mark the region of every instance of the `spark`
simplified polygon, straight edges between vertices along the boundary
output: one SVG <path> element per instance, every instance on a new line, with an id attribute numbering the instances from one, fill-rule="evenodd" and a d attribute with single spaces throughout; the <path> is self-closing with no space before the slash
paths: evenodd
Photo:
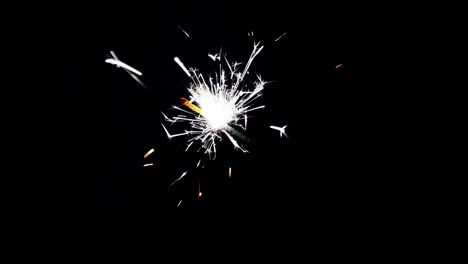
<path id="1" fill-rule="evenodd" d="M 185 135 L 189 136 L 187 144 L 190 145 L 195 141 L 199 142 L 205 154 L 212 158 L 216 157 L 216 145 L 225 135 L 236 149 L 240 149 L 244 152 L 248 152 L 233 136 L 244 140 L 247 138 L 235 129 L 237 127 L 247 130 L 247 113 L 258 110 L 263 109 L 264 105 L 257 106 L 256 102 L 260 97 L 266 83 L 258 74 L 256 80 L 252 83 L 246 81 L 250 66 L 256 56 L 262 51 L 263 47 L 258 43 L 254 43 L 254 48 L 242 71 L 238 69 L 240 64 L 236 62 L 230 63 L 224 54 L 209 55 L 211 59 L 220 61 L 219 71 L 207 78 L 195 69 L 188 70 L 176 56 L 174 60 L 186 73 L 192 80 L 188 89 L 189 97 L 180 99 L 180 103 L 187 108 L 184 109 L 176 106 L 172 107 L 182 113 L 170 119 L 163 113 L 165 121 L 184 123 L 189 124 L 191 129 L 182 133 L 171 135 L 163 124 L 162 127 L 169 138 Z M 226 71 L 223 66 L 228 66 Z M 222 56 L 225 60 L 220 60 Z"/>
<path id="2" fill-rule="evenodd" d="M 190 37 L 190 36 L 182 27 L 178 26 L 189 39 Z"/>
<path id="3" fill-rule="evenodd" d="M 271 126 L 269 127 L 275 130 L 278 130 L 280 133 L 280 137 L 282 137 L 282 135 L 285 135 L 286 138 L 287 136 L 287 134 L 285 132 L 285 130 L 288 125 L 286 125 L 282 127 L 275 126 Z"/>
<path id="4" fill-rule="evenodd" d="M 136 75 L 142 76 L 142 73 L 134 68 L 125 63 L 124 63 L 118 59 L 117 55 L 112 51 L 110 51 L 110 53 L 113 58 L 114 59 L 106 59 L 105 62 L 110 64 L 115 65 L 119 68 L 121 67 L 134 79 L 141 85 L 144 87 L 146 87 L 146 86 Z"/>
<path id="5" fill-rule="evenodd" d="M 178 208 L 182 202 L 182 200 L 180 200 L 177 206 Z"/>
<path id="6" fill-rule="evenodd" d="M 183 178 L 188 172 L 189 171 L 184 171 L 186 172 L 183 172 L 181 176 L 171 183 L 169 186 L 170 187 Z"/>
<path id="7" fill-rule="evenodd" d="M 173 138 L 174 137 L 185 135 L 189 134 L 188 133 L 188 132 L 181 133 L 179 134 L 171 135 L 168 131 L 164 126 L 165 125 L 161 124 L 163 127 L 163 128 L 165 131 L 169 139 Z"/>
<path id="8" fill-rule="evenodd" d="M 202 110 L 197 106 L 192 103 L 185 98 L 182 97 L 180 100 L 182 104 L 186 106 L 195 112 L 201 115 L 203 115 L 202 112 Z"/>
<path id="9" fill-rule="evenodd" d="M 144 156 L 144 158 L 146 158 L 154 152 L 154 148 L 150 149 Z"/>
<path id="10" fill-rule="evenodd" d="M 174 57 L 174 61 L 180 66 L 189 77 L 191 77 L 191 75 L 187 68 L 184 65 L 180 60 L 178 57 Z"/>
<path id="11" fill-rule="evenodd" d="M 198 200 L 202 195 L 200 183 L 199 181 L 198 183 Z"/>
<path id="12" fill-rule="evenodd" d="M 208 55 L 213 61 L 217 61 L 216 60 L 220 61 L 220 54 L 216 54 L 212 55 L 213 54 L 208 54 Z"/>
<path id="13" fill-rule="evenodd" d="M 338 64 L 338 66 L 337 64 L 335 68 L 337 69 L 341 67 L 342 66 L 344 65 L 342 64 Z"/>
<path id="14" fill-rule="evenodd" d="M 146 165 L 145 163 L 143 167 L 153 166 L 153 163 L 147 163 Z"/>
<path id="15" fill-rule="evenodd" d="M 284 33 L 275 40 L 275 42 L 282 38 L 283 36 L 287 34 L 287 32 Z"/>
<path id="16" fill-rule="evenodd" d="M 112 59 L 106 59 L 105 62 L 110 64 L 115 65 L 119 67 L 121 67 L 136 74 L 140 76 L 142 76 L 142 73 L 134 68 L 125 63 L 121 62 L 120 60 Z"/>
<path id="17" fill-rule="evenodd" d="M 196 167 L 199 167 L 201 160 L 199 160 Z"/>
<path id="18" fill-rule="evenodd" d="M 231 167 L 229 167 L 229 178 L 231 178 Z"/>

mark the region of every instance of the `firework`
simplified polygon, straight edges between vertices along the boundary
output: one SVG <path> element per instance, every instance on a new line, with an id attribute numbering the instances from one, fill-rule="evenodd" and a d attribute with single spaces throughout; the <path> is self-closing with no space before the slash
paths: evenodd
<path id="1" fill-rule="evenodd" d="M 254 43 L 254 48 L 243 70 L 238 70 L 240 63 L 230 63 L 224 54 L 209 55 L 214 61 L 219 60 L 219 71 L 207 79 L 194 68 L 187 69 L 177 56 L 174 60 L 192 80 L 188 90 L 190 100 L 182 97 L 180 103 L 188 109 L 184 109 L 177 106 L 172 107 L 182 113 L 177 116 L 170 118 L 163 113 L 165 120 L 172 123 L 181 122 L 188 124 L 191 128 L 182 133 L 171 135 L 162 123 L 163 128 L 169 138 L 186 135 L 189 137 L 187 151 L 193 142 L 199 142 L 205 154 L 213 158 L 216 156 L 216 143 L 226 136 L 235 148 L 247 152 L 235 138 L 247 139 L 235 128 L 240 128 L 246 131 L 247 123 L 248 113 L 266 107 L 263 105 L 258 106 L 256 103 L 266 83 L 258 74 L 254 83 L 249 83 L 244 80 L 248 72 L 249 67 L 254 59 L 264 47 L 258 43 Z M 223 57 L 224 61 L 219 58 Z M 227 67 L 226 71 L 223 66 Z"/>

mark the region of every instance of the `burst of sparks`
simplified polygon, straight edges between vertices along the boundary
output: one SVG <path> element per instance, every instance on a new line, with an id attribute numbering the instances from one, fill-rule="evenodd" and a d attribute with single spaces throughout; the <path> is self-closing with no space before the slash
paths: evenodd
<path id="1" fill-rule="evenodd" d="M 278 130 L 280 133 L 280 137 L 282 137 L 282 135 L 286 135 L 284 136 L 287 137 L 287 135 L 285 131 L 285 130 L 287 126 L 286 124 L 285 126 L 281 127 L 275 126 L 271 126 L 269 127 L 275 130 Z"/>
<path id="2" fill-rule="evenodd" d="M 233 136 L 243 139 L 246 138 L 234 128 L 239 127 L 246 130 L 247 124 L 247 113 L 264 108 L 264 105 L 256 106 L 256 100 L 260 97 L 266 83 L 258 74 L 252 88 L 244 82 L 245 77 L 252 62 L 263 48 L 259 43 L 254 43 L 254 48 L 243 70 L 238 69 L 239 63 L 230 63 L 221 53 L 216 56 L 216 58 L 223 56 L 224 61 L 219 60 L 220 66 L 219 71 L 207 79 L 195 69 L 188 70 L 180 60 L 176 56 L 174 60 L 192 80 L 188 91 L 190 95 L 190 99 L 181 98 L 181 103 L 189 109 L 183 109 L 176 106 L 172 107 L 182 113 L 172 119 L 163 114 L 166 121 L 174 122 L 184 122 L 190 124 L 190 130 L 175 135 L 171 135 L 163 124 L 164 130 L 169 138 L 185 135 L 189 136 L 188 143 L 189 146 L 196 141 L 202 142 L 200 149 L 204 149 L 204 153 L 211 157 L 216 156 L 216 143 L 221 140 L 223 133 L 228 138 L 235 148 L 247 152 Z M 225 63 L 227 70 L 222 67 Z M 244 122 L 245 126 L 241 126 Z"/>
<path id="3" fill-rule="evenodd" d="M 154 152 L 154 148 L 150 149 L 144 156 L 144 158 L 146 158 Z"/>
<path id="4" fill-rule="evenodd" d="M 275 41 L 275 42 L 282 38 L 283 36 L 287 34 L 287 32 L 284 33 L 278 37 Z"/>

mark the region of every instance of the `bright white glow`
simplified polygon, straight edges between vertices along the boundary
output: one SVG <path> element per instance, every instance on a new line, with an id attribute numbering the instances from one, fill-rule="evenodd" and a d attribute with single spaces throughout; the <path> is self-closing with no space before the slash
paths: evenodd
<path id="1" fill-rule="evenodd" d="M 226 128 L 230 122 L 234 120 L 235 114 L 235 105 L 233 101 L 229 101 L 225 98 L 223 94 L 213 94 L 206 90 L 201 90 L 201 93 L 197 94 L 198 97 L 196 101 L 198 102 L 203 112 L 203 116 L 205 117 L 209 127 L 213 130 L 218 130 Z"/>
<path id="2" fill-rule="evenodd" d="M 246 130 L 247 124 L 247 113 L 255 110 L 264 109 L 264 105 L 256 106 L 256 100 L 260 97 L 266 83 L 258 74 L 256 80 L 253 84 L 244 82 L 244 78 L 248 75 L 248 70 L 253 60 L 263 48 L 259 43 L 254 43 L 254 48 L 242 72 L 238 70 L 239 62 L 230 63 L 222 53 L 210 57 L 214 61 L 218 60 L 220 65 L 219 72 L 215 73 L 206 80 L 204 76 L 191 68 L 190 73 L 176 56 L 174 60 L 187 74 L 193 80 L 187 92 L 191 95 L 189 100 L 182 98 L 183 108 L 175 106 L 173 108 L 183 113 L 171 119 L 163 114 L 165 120 L 173 123 L 178 122 L 188 123 L 192 129 L 183 133 L 171 135 L 163 124 L 165 132 L 169 138 L 184 135 L 190 136 L 187 143 L 189 148 L 193 142 L 198 141 L 201 143 L 201 149 L 212 158 L 216 156 L 216 142 L 222 139 L 222 135 L 226 136 L 235 148 L 247 152 L 234 137 L 244 139 L 246 138 L 234 128 L 237 126 Z M 228 69 L 227 73 L 222 66 L 224 61 Z M 225 57 L 222 62 L 220 57 Z"/>

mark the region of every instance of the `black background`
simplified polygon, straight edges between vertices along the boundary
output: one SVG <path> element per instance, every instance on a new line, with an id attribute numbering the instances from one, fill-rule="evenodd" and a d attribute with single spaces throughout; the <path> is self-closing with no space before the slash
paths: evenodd
<path id="1" fill-rule="evenodd" d="M 59 204 L 65 207 L 81 207 L 100 210 L 129 209 L 157 216 L 166 216 L 178 210 L 193 210 L 209 214 L 222 211 L 242 218 L 244 222 L 265 220 L 272 225 L 281 225 L 283 218 L 306 227 L 317 220 L 323 223 L 376 225 L 379 220 L 391 218 L 404 189 L 397 146 L 403 132 L 395 126 L 405 92 L 407 41 L 402 16 L 381 9 L 356 13 L 356 9 L 343 6 L 320 7 L 315 5 L 287 3 L 269 4 L 219 1 L 215 3 L 157 3 L 151 6 L 115 6 L 94 12 L 76 13 L 70 7 L 59 16 L 66 25 L 56 45 L 61 47 L 62 55 L 65 98 L 60 106 L 64 117 L 60 122 L 61 139 L 59 145 L 65 149 L 54 157 L 60 161 Z M 251 151 L 248 155 L 234 150 L 226 139 L 215 160 L 206 161 L 205 168 L 194 169 L 200 156 L 192 151 L 185 152 L 185 138 L 167 139 L 161 126 L 163 110 L 167 115 L 171 106 L 179 103 L 179 98 L 188 95 L 185 89 L 190 80 L 173 60 L 176 55 L 188 66 L 196 67 L 203 72 L 212 72 L 215 64 L 206 56 L 222 49 L 232 61 L 246 62 L 256 40 L 265 46 L 252 65 L 250 73 L 259 73 L 267 82 L 262 99 L 267 109 L 255 113 L 249 121 L 246 134 L 253 142 L 244 145 Z M 142 80 L 149 86 L 144 89 L 126 73 L 104 62 L 112 49 L 121 60 L 143 72 Z M 286 140 L 268 126 L 288 124 Z M 151 147 L 157 150 L 148 158 L 156 166 L 143 168 L 143 156 Z M 169 189 L 169 184 L 188 169 L 186 177 Z M 197 200 L 198 181 L 204 194 Z M 232 166 L 232 179 L 228 179 L 228 166 Z M 188 39 L 178 26 L 191 34 Z M 287 31 L 279 41 L 273 41 Z M 175 207 L 182 198 L 181 207 Z"/>

